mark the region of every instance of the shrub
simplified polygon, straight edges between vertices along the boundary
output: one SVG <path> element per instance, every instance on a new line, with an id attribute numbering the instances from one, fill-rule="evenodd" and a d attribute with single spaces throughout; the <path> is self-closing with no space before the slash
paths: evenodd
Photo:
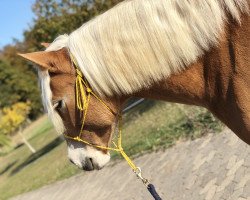
<path id="1" fill-rule="evenodd" d="M 0 145 L 4 145 L 7 144 L 8 139 L 8 136 L 18 129 L 18 128 L 24 124 L 30 111 L 30 104 L 29 102 L 25 103 L 21 102 L 18 102 L 9 107 L 6 107 L 1 110 L 0 127 Z"/>

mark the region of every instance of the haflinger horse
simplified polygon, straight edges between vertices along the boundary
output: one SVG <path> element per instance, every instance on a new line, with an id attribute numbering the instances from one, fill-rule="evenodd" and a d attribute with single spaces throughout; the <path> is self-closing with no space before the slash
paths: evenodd
<path id="1" fill-rule="evenodd" d="M 100 169 L 110 160 L 108 149 L 101 149 L 96 146 L 109 147 L 117 122 L 117 118 L 125 102 L 132 97 L 140 97 L 201 106 L 209 110 L 223 122 L 246 143 L 250 144 L 250 27 L 249 8 L 250 0 L 128 0 L 122 2 L 113 8 L 85 24 L 70 34 L 57 37 L 44 51 L 29 53 L 20 55 L 38 65 L 38 72 L 41 85 L 43 104 L 57 131 L 64 134 L 67 142 L 69 159 L 79 167 L 86 170 Z M 79 95 L 85 98 L 84 104 L 88 103 L 88 109 L 79 110 Z M 79 77 L 87 83 L 84 85 L 76 85 Z M 80 140 L 88 142 L 84 143 L 70 138 L 78 137 L 80 132 Z M 84 92 L 79 94 L 79 87 Z"/>

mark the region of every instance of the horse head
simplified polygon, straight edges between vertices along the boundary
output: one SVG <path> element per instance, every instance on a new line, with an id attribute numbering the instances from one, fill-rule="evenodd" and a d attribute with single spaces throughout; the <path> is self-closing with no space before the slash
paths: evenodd
<path id="1" fill-rule="evenodd" d="M 96 146 L 108 147 L 110 143 L 112 134 L 115 127 L 117 117 L 116 113 L 119 113 L 120 105 L 118 101 L 114 98 L 103 97 L 101 101 L 91 95 L 88 104 L 88 109 L 82 111 L 77 108 L 76 93 L 76 69 L 66 48 L 63 48 L 57 51 L 43 51 L 19 55 L 34 63 L 38 66 L 38 70 L 42 93 L 43 104 L 56 129 L 59 133 L 64 134 L 67 142 L 68 150 L 68 156 L 70 161 L 82 169 L 87 170 L 101 169 L 111 158 L 107 149 L 99 149 L 92 146 Z M 78 141 L 70 139 L 79 136 L 81 140 L 85 141 L 93 145 L 87 145 Z M 107 105 L 112 111 L 111 113 L 104 105 Z M 86 92 L 86 88 L 84 88 L 84 92 Z M 84 123 L 83 121 L 84 115 L 85 116 Z"/>

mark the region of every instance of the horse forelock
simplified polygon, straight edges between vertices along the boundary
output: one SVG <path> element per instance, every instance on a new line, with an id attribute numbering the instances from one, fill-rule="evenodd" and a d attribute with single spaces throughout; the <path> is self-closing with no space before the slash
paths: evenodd
<path id="1" fill-rule="evenodd" d="M 52 122 L 56 130 L 59 134 L 62 134 L 64 132 L 65 128 L 62 120 L 58 113 L 57 113 L 53 107 L 52 100 L 52 92 L 50 86 L 50 78 L 49 74 L 47 70 L 43 70 L 38 69 L 38 72 L 40 83 L 41 92 L 42 96 L 42 100 L 44 108 Z"/>
<path id="2" fill-rule="evenodd" d="M 56 51 L 61 49 L 65 47 L 67 47 L 69 36 L 66 34 L 62 35 L 61 35 L 56 38 L 46 49 L 45 51 Z"/>
<path id="3" fill-rule="evenodd" d="M 228 12 L 236 21 L 240 22 L 241 13 L 249 11 L 248 0 L 193 0 L 187 1 L 171 0 L 133 0 L 122 2 L 117 6 L 87 23 L 69 35 L 59 36 L 46 50 L 51 51 L 58 50 L 65 47 L 73 54 L 81 70 L 91 86 L 99 95 L 127 94 L 135 92 L 173 74 L 182 70 L 187 66 L 194 62 L 207 50 L 218 43 L 223 32 L 227 20 Z"/>

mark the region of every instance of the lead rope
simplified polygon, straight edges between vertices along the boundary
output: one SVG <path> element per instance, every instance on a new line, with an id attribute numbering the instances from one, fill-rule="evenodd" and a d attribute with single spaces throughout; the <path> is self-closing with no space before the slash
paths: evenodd
<path id="1" fill-rule="evenodd" d="M 136 166 L 126 153 L 124 151 L 122 147 L 122 115 L 118 113 L 118 132 L 117 145 L 112 139 L 112 142 L 115 147 L 115 148 L 96 145 L 92 144 L 87 141 L 81 139 L 82 134 L 85 121 L 87 112 L 88 110 L 90 99 L 91 94 L 98 100 L 113 114 L 115 114 L 110 107 L 95 94 L 88 85 L 86 81 L 84 81 L 82 74 L 82 73 L 78 68 L 78 67 L 77 63 L 72 54 L 70 54 L 71 59 L 73 62 L 75 66 L 76 70 L 76 101 L 77 107 L 80 111 L 84 112 L 82 119 L 82 123 L 80 131 L 78 136 L 74 137 L 69 136 L 65 134 L 64 133 L 64 137 L 70 139 L 101 149 L 108 150 L 112 150 L 120 153 L 127 162 L 128 164 L 136 175 L 138 179 L 140 179 L 154 198 L 156 200 L 162 200 L 156 191 L 154 185 L 151 184 L 147 179 L 142 176 L 142 173 L 140 168 Z M 85 94 L 84 88 L 86 88 L 86 92 Z"/>

